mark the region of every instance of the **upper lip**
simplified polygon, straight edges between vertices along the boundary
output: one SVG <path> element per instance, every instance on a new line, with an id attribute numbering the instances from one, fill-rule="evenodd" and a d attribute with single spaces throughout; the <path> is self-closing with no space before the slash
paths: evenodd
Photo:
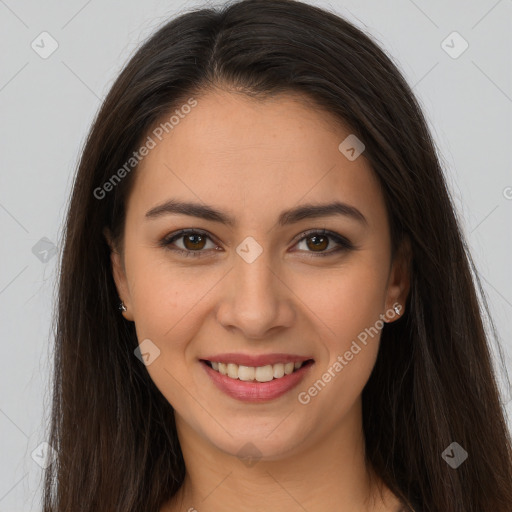
<path id="1" fill-rule="evenodd" d="M 237 353 L 225 353 L 208 356 L 200 359 L 212 362 L 232 363 L 244 366 L 256 367 L 277 364 L 276 363 L 303 362 L 313 358 L 309 357 L 291 354 L 278 353 L 272 354 L 267 354 L 253 355 Z"/>

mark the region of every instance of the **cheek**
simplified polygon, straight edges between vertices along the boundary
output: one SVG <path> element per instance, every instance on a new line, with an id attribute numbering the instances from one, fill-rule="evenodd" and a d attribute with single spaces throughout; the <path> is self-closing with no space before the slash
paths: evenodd
<path id="1" fill-rule="evenodd" d="M 384 311 L 386 292 L 387 275 L 385 262 L 381 263 L 374 261 L 368 257 L 361 256 L 336 269 L 318 271 L 313 275 L 296 277 L 295 289 L 297 294 L 314 314 L 310 314 L 328 335 L 326 339 L 337 340 L 340 348 L 366 328 L 374 325 Z"/>
<path id="2" fill-rule="evenodd" d="M 302 278 L 298 281 L 298 295 L 305 298 L 306 310 L 314 323 L 313 328 L 325 354 L 318 371 L 322 373 L 322 381 L 335 393 L 348 403 L 353 401 L 358 396 L 368 379 L 375 363 L 379 347 L 380 333 L 384 324 L 381 316 L 384 312 L 387 274 L 386 261 L 378 261 L 367 254 L 336 270 L 325 274 L 318 272 L 314 280 Z"/>
<path id="3" fill-rule="evenodd" d="M 139 343 L 149 339 L 156 348 L 158 355 L 146 368 L 153 382 L 171 405 L 178 410 L 183 410 L 190 406 L 190 397 L 184 390 L 189 389 L 191 384 L 190 364 L 195 363 L 194 340 L 199 338 L 198 334 L 202 324 L 201 317 L 204 316 L 205 295 L 219 279 L 210 273 L 204 272 L 202 278 L 188 269 L 171 262 L 169 258 L 156 256 L 153 251 L 145 254 L 138 254 L 131 261 L 132 266 L 133 286 L 131 295 L 136 319 L 135 326 Z"/>
<path id="4" fill-rule="evenodd" d="M 152 380 L 173 407 L 178 410 L 185 410 L 190 407 L 190 395 L 182 391 L 194 388 L 191 369 L 198 365 L 197 354 L 203 347 L 199 346 L 199 340 L 204 339 L 203 330 L 212 306 L 210 298 L 218 286 L 222 286 L 222 278 L 226 272 L 226 268 L 202 266 L 189 267 L 173 262 L 164 254 L 155 255 L 154 251 L 141 252 L 132 257 L 131 263 L 133 282 L 131 295 L 135 313 L 137 337 L 140 343 L 147 339 L 151 340 L 159 354 L 146 368 Z"/>
<path id="5" fill-rule="evenodd" d="M 153 249 L 134 252 L 130 262 L 131 266 L 129 270 L 132 277 L 132 286 L 131 295 L 135 313 L 137 326 L 146 337 L 153 337 L 171 345 L 187 338 L 187 331 L 198 323 L 190 320 L 201 310 L 202 297 L 219 281 L 219 270 L 209 270 L 197 268 L 186 268 L 171 260 L 170 256 L 166 255 L 164 250 Z"/>

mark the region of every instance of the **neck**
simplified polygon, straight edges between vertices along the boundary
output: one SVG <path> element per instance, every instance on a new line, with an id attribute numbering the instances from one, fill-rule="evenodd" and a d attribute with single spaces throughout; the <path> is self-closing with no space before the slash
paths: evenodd
<path id="1" fill-rule="evenodd" d="M 294 453 L 271 460 L 254 458 L 244 460 L 220 450 L 186 424 L 181 417 L 176 416 L 176 424 L 187 471 L 185 480 L 177 495 L 172 499 L 165 511 L 216 512 L 225 511 L 228 504 L 231 510 L 305 510 L 312 512 L 335 510 L 346 512 L 379 511 L 397 510 L 398 500 L 387 491 L 387 504 L 379 492 L 382 483 L 365 463 L 361 405 L 359 401 L 342 423 L 316 443 L 299 447 Z"/>

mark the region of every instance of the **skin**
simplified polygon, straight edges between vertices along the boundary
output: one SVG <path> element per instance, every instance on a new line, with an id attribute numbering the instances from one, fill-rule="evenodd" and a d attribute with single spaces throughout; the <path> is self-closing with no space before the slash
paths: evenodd
<path id="1" fill-rule="evenodd" d="M 161 511 L 191 510 L 214 512 L 226 510 L 280 510 L 318 512 L 327 510 L 360 511 L 398 511 L 400 501 L 376 479 L 370 482 L 371 468 L 365 467 L 362 425 L 361 394 L 375 363 L 381 334 L 374 337 L 306 406 L 298 402 L 298 392 L 306 391 L 347 351 L 360 332 L 371 326 L 396 303 L 404 304 L 410 286 L 404 250 L 392 262 L 389 226 L 382 190 L 364 154 L 350 162 L 337 148 L 351 132 L 334 118 L 304 102 L 295 92 L 260 101 L 220 89 L 196 97 L 198 104 L 140 163 L 128 202 L 123 248 L 112 247 L 112 268 L 119 295 L 127 307 L 124 318 L 135 323 L 139 343 L 148 338 L 160 349 L 160 355 L 146 367 L 153 381 L 176 411 L 176 425 L 188 473 L 180 492 Z M 252 405 L 227 396 L 214 386 L 198 360 L 203 356 L 220 352 L 263 353 L 288 353 L 311 357 L 316 361 L 303 383 L 278 399 Z M 146 219 L 145 212 L 171 198 L 208 204 L 233 216 L 237 224 L 233 227 L 183 214 Z M 307 203 L 327 203 L 337 199 L 358 209 L 366 219 L 366 224 L 348 216 L 332 215 L 307 219 L 282 227 L 276 223 L 281 211 Z M 199 245 L 206 256 L 187 257 L 159 245 L 159 241 L 183 228 L 198 228 L 212 235 Z M 339 246 L 333 238 L 319 249 L 310 241 L 315 231 L 325 228 L 349 239 L 356 248 L 319 256 Z M 253 263 L 248 263 L 235 252 L 238 245 L 250 235 L 264 250 Z M 250 466 L 236 456 L 247 442 L 255 446 L 260 458 Z M 196 246 L 180 237 L 170 247 L 193 250 Z M 300 235 L 310 229 L 309 239 Z"/>

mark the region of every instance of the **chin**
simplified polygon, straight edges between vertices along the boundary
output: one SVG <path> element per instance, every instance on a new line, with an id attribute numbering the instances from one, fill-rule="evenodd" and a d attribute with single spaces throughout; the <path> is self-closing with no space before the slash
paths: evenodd
<path id="1" fill-rule="evenodd" d="M 207 438 L 209 442 L 225 453 L 242 459 L 269 460 L 278 460 L 289 456 L 300 447 L 304 447 L 304 440 L 310 436 L 298 424 L 294 424 L 285 419 L 287 415 L 282 415 L 273 420 L 267 419 L 259 421 L 248 420 L 238 422 L 234 421 L 224 427 L 231 435 L 221 429 L 209 434 L 205 432 Z"/>

